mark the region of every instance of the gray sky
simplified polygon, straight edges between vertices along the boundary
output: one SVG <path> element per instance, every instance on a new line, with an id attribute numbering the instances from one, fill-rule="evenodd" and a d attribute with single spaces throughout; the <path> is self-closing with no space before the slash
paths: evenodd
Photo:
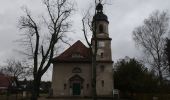
<path id="1" fill-rule="evenodd" d="M 112 39 L 112 56 L 114 61 L 115 61 L 126 56 L 134 57 L 138 57 L 140 56 L 139 51 L 135 46 L 135 45 L 132 38 L 132 32 L 134 28 L 142 24 L 143 20 L 149 16 L 149 14 L 156 10 L 170 10 L 170 1 L 168 0 L 108 0 L 111 5 L 105 5 L 104 8 L 104 12 L 108 17 L 110 23 L 109 26 L 109 32 L 110 36 Z M 23 15 L 22 7 L 25 6 L 30 9 L 33 15 L 37 15 L 38 16 L 42 14 L 44 10 L 44 7 L 41 1 L 42 0 L 0 0 L 0 59 L 1 57 L 0 62 L 2 62 L 9 58 L 13 57 L 14 58 L 19 56 L 15 50 L 19 48 L 18 44 L 15 41 L 20 38 L 21 31 L 17 28 L 17 23 L 20 16 Z M 77 10 L 74 16 L 74 25 L 73 30 L 74 28 L 74 34 L 71 35 L 72 39 L 74 39 L 70 42 L 73 43 L 79 39 L 84 40 L 83 34 L 81 31 L 81 26 L 82 10 L 89 6 L 89 3 L 93 1 L 91 0 L 75 0 L 77 3 Z M 50 73 L 47 77 L 51 77 Z"/>

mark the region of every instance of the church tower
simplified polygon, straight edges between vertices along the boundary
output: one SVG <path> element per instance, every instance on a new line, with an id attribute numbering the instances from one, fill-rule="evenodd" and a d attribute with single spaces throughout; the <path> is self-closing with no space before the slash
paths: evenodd
<path id="1" fill-rule="evenodd" d="M 97 43 L 97 54 L 96 61 L 97 59 L 96 74 L 96 87 L 97 95 L 100 96 L 112 96 L 113 86 L 113 64 L 111 50 L 111 40 L 113 40 L 109 37 L 109 33 L 108 28 L 109 22 L 107 17 L 103 12 L 103 6 L 100 2 L 96 7 L 96 13 L 93 18 L 92 24 L 94 31 L 96 35 Z M 94 41 L 95 37 L 93 36 L 92 40 L 93 42 L 93 47 L 95 43 Z"/>

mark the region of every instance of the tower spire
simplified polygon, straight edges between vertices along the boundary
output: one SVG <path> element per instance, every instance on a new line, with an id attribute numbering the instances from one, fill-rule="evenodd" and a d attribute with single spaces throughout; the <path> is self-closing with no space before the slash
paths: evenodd
<path id="1" fill-rule="evenodd" d="M 107 21 L 105 22 L 109 23 L 107 16 L 103 13 L 103 6 L 100 2 L 102 2 L 102 0 L 98 0 L 96 1 L 101 1 L 96 5 L 96 12 L 93 18 L 93 22 L 98 21 Z"/>
<path id="2" fill-rule="evenodd" d="M 99 2 L 97 6 L 96 7 L 97 12 L 103 12 L 103 5 L 102 5 L 100 0 L 99 1 Z"/>

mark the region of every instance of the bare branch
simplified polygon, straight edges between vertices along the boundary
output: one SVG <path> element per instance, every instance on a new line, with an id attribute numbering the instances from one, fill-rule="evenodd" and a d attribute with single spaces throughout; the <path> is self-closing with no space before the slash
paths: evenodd
<path id="1" fill-rule="evenodd" d="M 83 19 L 82 18 L 83 29 L 82 30 L 84 34 L 84 36 L 89 47 L 93 46 L 92 45 L 87 38 L 87 32 L 85 27 L 85 23 Z"/>
<path id="2" fill-rule="evenodd" d="M 161 12 L 157 11 L 153 13 L 152 13 L 149 18 L 144 20 L 144 24 L 143 25 L 136 28 L 133 32 L 133 38 L 138 45 L 142 47 L 148 58 L 146 59 L 150 60 L 150 63 L 148 64 L 152 65 L 153 69 L 156 71 L 159 76 L 160 81 L 161 81 L 163 77 L 163 73 L 164 73 L 166 69 L 166 65 L 164 65 L 164 52 L 165 40 L 164 36 L 167 32 L 168 34 L 168 29 L 169 17 L 168 17 L 166 12 Z"/>

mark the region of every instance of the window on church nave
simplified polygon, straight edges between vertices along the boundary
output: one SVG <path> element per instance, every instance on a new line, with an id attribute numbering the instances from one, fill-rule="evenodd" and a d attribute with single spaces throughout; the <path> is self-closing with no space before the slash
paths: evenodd
<path id="1" fill-rule="evenodd" d="M 83 58 L 83 56 L 79 53 L 73 53 L 72 56 L 72 58 Z"/>
<path id="2" fill-rule="evenodd" d="M 72 73 L 81 73 L 82 72 L 80 68 L 76 67 L 72 70 Z"/>

